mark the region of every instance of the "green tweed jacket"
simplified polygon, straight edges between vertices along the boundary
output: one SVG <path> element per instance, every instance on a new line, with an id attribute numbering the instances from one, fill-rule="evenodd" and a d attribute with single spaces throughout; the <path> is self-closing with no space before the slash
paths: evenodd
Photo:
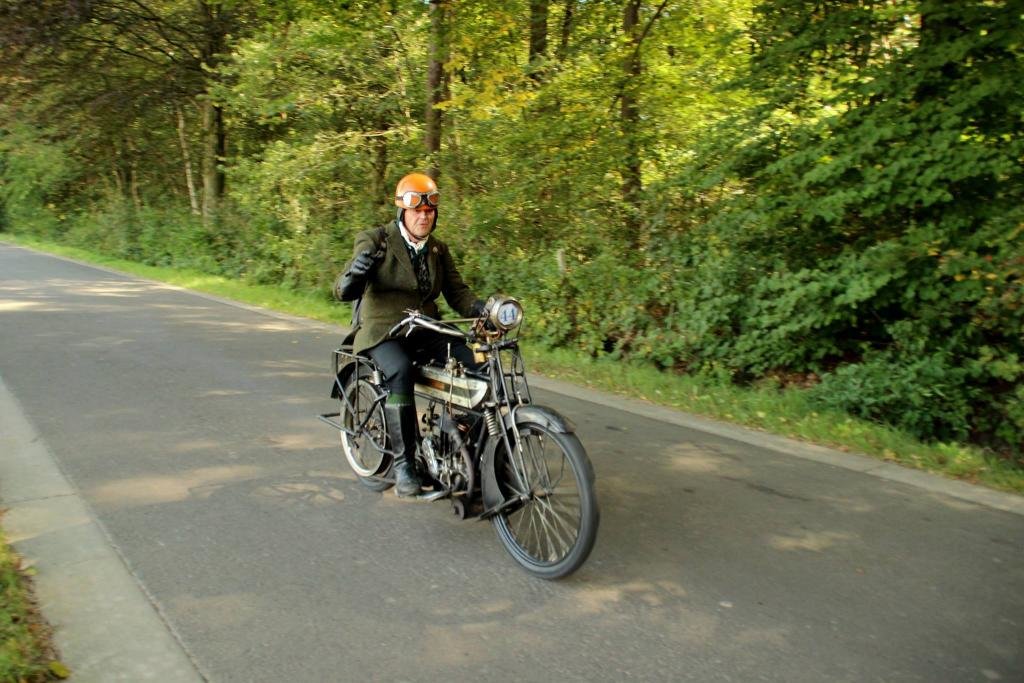
<path id="1" fill-rule="evenodd" d="M 384 226 L 359 233 L 356 238 L 353 251 L 354 257 L 365 251 L 375 255 L 383 251 L 383 256 L 366 278 L 365 289 L 361 289 L 362 302 L 354 340 L 354 352 L 359 353 L 381 342 L 393 326 L 403 318 L 407 309 L 416 309 L 436 319 L 439 315 L 436 299 L 441 293 L 452 308 L 462 316 L 471 317 L 479 300 L 463 280 L 454 263 L 447 245 L 432 235 L 428 237 L 426 245 L 428 270 L 433 284 L 427 297 L 421 297 L 411 258 L 396 220 Z M 359 299 L 361 284 L 349 276 L 351 260 L 335 283 L 335 295 L 342 300 Z"/>

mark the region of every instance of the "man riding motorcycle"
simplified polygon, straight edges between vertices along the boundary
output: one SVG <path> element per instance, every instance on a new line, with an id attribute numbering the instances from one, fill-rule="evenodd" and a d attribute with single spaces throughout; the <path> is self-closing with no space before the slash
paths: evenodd
<path id="1" fill-rule="evenodd" d="M 436 300 L 441 293 L 450 306 L 462 316 L 473 317 L 482 314 L 484 304 L 464 282 L 445 243 L 433 236 L 438 214 L 439 193 L 435 180 L 421 173 L 410 173 L 397 182 L 394 203 L 398 208 L 396 220 L 377 228 L 358 233 L 354 244 L 353 257 L 335 283 L 335 296 L 342 301 L 361 300 L 355 320 L 354 353 L 369 355 L 381 370 L 389 394 L 384 407 L 392 452 L 396 452 L 393 470 L 397 496 L 412 496 L 420 493 L 423 483 L 414 466 L 418 432 L 414 393 L 413 363 L 444 362 L 449 353 L 469 368 L 476 366 L 473 353 L 465 344 L 428 330 L 419 330 L 409 337 L 386 339 L 393 326 L 404 318 L 406 309 L 416 309 L 433 318 L 440 317 Z"/>

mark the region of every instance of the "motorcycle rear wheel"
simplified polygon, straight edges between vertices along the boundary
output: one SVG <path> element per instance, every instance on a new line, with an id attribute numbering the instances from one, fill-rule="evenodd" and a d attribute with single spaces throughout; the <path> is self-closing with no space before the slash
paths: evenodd
<path id="1" fill-rule="evenodd" d="M 360 433 L 352 435 L 343 430 L 340 433 L 342 450 L 359 483 L 374 491 L 383 491 L 393 486 L 393 481 L 389 481 L 377 475 L 386 474 L 391 465 L 391 457 L 383 452 L 387 431 L 382 402 L 376 400 L 379 395 L 379 389 L 365 377 L 356 373 L 347 384 L 344 393 L 355 410 L 350 410 L 345 401 L 341 401 L 340 420 L 345 429 Z"/>
<path id="2" fill-rule="evenodd" d="M 492 517 L 492 523 L 504 547 L 527 572 L 544 579 L 560 579 L 577 570 L 586 560 L 594 545 L 599 524 L 599 513 L 594 486 L 594 475 L 592 465 L 580 441 L 574 434 L 556 432 L 536 423 L 522 423 L 518 425 L 525 466 L 525 491 L 515 473 L 512 462 L 503 451 L 496 458 L 496 473 L 505 498 L 512 499 L 527 493 L 526 502 Z"/>

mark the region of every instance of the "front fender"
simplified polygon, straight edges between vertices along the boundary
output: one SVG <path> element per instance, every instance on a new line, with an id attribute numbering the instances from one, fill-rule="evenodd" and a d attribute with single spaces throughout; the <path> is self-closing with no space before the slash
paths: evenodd
<path id="1" fill-rule="evenodd" d="M 554 432 L 563 433 L 575 433 L 576 428 L 573 422 L 553 409 L 542 406 L 527 404 L 515 408 L 503 418 L 507 429 L 511 429 L 513 423 L 518 424 L 530 423 L 539 424 Z"/>
<path id="2" fill-rule="evenodd" d="M 500 489 L 496 475 L 495 458 L 498 448 L 503 442 L 499 439 L 489 438 L 485 446 L 480 465 L 481 481 L 481 493 L 484 509 L 483 518 L 491 517 L 498 512 L 507 501 Z M 569 419 L 552 409 L 541 406 L 525 405 L 516 408 L 503 418 L 507 434 L 515 425 L 538 424 L 553 432 L 564 433 L 575 433 L 575 426 Z"/>

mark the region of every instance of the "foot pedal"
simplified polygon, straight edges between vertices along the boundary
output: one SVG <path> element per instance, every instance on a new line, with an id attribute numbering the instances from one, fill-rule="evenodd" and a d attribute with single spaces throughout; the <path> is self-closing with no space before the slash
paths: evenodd
<path id="1" fill-rule="evenodd" d="M 416 496 L 416 500 L 427 502 L 435 501 L 448 496 L 451 493 L 445 489 L 440 491 L 435 491 L 422 493 Z"/>

